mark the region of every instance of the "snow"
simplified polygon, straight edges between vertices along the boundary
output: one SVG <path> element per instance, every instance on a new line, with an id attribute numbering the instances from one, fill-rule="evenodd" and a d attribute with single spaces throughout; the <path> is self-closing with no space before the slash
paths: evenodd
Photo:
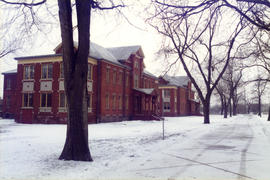
<path id="1" fill-rule="evenodd" d="M 266 122 L 266 117 L 260 118 L 254 115 L 241 115 L 223 120 L 222 116 L 211 116 L 211 124 L 207 125 L 203 124 L 203 117 L 183 117 L 165 118 L 165 140 L 162 140 L 162 121 L 127 121 L 121 122 L 89 125 L 89 141 L 93 162 L 82 162 L 58 160 L 65 141 L 66 125 L 18 124 L 9 119 L 0 119 L 0 179 L 78 179 L 189 179 L 205 179 L 210 180 L 227 179 L 251 179 L 266 180 L 270 179 L 270 122 Z"/>

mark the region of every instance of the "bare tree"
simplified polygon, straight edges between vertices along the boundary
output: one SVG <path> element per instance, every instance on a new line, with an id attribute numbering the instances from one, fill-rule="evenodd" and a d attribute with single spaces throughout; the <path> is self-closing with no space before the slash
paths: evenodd
<path id="1" fill-rule="evenodd" d="M 266 89 L 266 85 L 267 83 L 265 81 L 261 80 L 260 76 L 258 76 L 257 80 L 254 85 L 253 94 L 255 95 L 254 98 L 255 99 L 256 99 L 258 104 L 257 109 L 258 114 L 261 118 L 261 112 L 262 112 L 261 108 L 262 100 L 262 96 L 264 93 Z"/>
<path id="2" fill-rule="evenodd" d="M 18 52 L 20 50 L 26 49 L 25 46 L 26 46 L 25 42 L 28 42 L 27 47 L 29 47 L 31 40 L 35 38 L 39 31 L 40 32 L 45 34 L 49 32 L 54 23 L 50 23 L 46 21 L 39 16 L 37 12 L 43 9 L 43 10 L 49 8 L 45 5 L 45 1 L 41 1 L 38 3 L 23 3 L 22 1 L 14 2 L 7 1 L 3 0 L 0 0 L 1 15 L 4 17 L 1 19 L 0 28 L 0 39 L 1 43 L 0 50 L 0 58 L 2 58 L 9 54 Z M 46 12 L 46 20 L 52 19 L 52 15 L 50 12 Z"/>
<path id="3" fill-rule="evenodd" d="M 203 105 L 204 119 L 204 123 L 206 124 L 210 123 L 209 115 L 209 111 L 211 95 L 225 71 L 230 61 L 236 39 L 245 26 L 240 19 L 236 24 L 232 23 L 233 28 L 227 29 L 227 33 L 222 38 L 219 33 L 223 30 L 221 25 L 224 19 L 222 19 L 223 7 L 219 5 L 214 5 L 209 8 L 194 8 L 187 5 L 179 7 L 177 2 L 168 4 L 157 1 L 153 1 L 153 6 L 154 12 L 148 22 L 161 34 L 166 38 L 165 43 L 163 48 L 163 52 L 175 56 L 176 60 L 181 62 L 187 75 L 193 84 Z M 199 73 L 200 78 L 196 77 Z"/>
<path id="4" fill-rule="evenodd" d="M 88 161 L 92 161 L 92 159 L 89 148 L 88 139 L 88 130 L 87 107 L 86 97 L 87 87 L 86 85 L 87 81 L 88 61 L 90 42 L 90 26 L 91 10 L 94 9 L 107 10 L 125 6 L 123 4 L 115 5 L 112 0 L 104 1 L 101 2 L 92 0 L 76 0 L 74 5 L 70 0 L 58 0 L 59 14 L 62 42 L 63 53 L 64 75 L 65 92 L 67 97 L 67 109 L 68 113 L 67 128 L 66 141 L 62 152 L 59 159 L 67 160 Z M 1 1 L 8 4 L 18 6 L 22 6 L 29 9 L 32 13 L 33 7 L 41 5 L 47 1 L 45 0 L 34 3 L 26 3 L 29 1 L 19 1 L 15 2 L 0 0 Z M 73 25 L 72 20 L 73 4 L 76 9 L 76 13 L 78 32 L 78 49 L 74 51 Z M 103 2 L 111 5 L 108 7 L 103 6 Z"/>

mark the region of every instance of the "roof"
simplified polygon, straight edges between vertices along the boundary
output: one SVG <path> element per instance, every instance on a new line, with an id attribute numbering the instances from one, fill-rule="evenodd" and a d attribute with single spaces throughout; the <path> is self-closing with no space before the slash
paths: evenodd
<path id="1" fill-rule="evenodd" d="M 140 54 L 143 58 L 144 56 L 143 52 L 140 45 L 132 46 L 115 47 L 111 48 L 105 48 L 95 43 L 91 42 L 90 41 L 89 57 L 91 57 L 97 60 L 104 60 L 120 66 L 128 68 L 128 67 L 121 63 L 120 62 L 121 60 L 125 60 L 129 58 L 131 54 L 133 54 L 139 51 Z M 21 57 L 17 57 L 14 59 L 18 60 L 31 59 L 38 58 L 42 58 L 58 56 L 63 56 L 60 54 L 50 54 L 46 55 L 30 56 Z M 56 52 L 62 47 L 62 43 L 61 43 L 53 50 Z M 74 42 L 74 47 L 78 47 L 78 43 L 76 42 Z M 145 73 L 149 75 L 155 77 L 155 76 L 148 72 L 147 73 Z"/>
<path id="2" fill-rule="evenodd" d="M 105 48 L 97 44 L 91 42 L 90 47 L 89 56 L 99 60 L 107 60 L 111 62 L 115 63 L 119 65 L 122 65 L 112 53 Z"/>
<path id="3" fill-rule="evenodd" d="M 141 49 L 141 46 L 138 45 L 134 46 L 127 46 L 119 47 L 105 48 L 95 43 L 91 42 L 90 41 L 90 45 L 89 56 L 98 60 L 106 60 L 115 64 L 123 66 L 124 65 L 119 62 L 121 60 L 125 60 L 129 58 L 131 54 L 135 53 L 140 50 L 140 52 L 144 58 L 144 56 L 143 53 Z M 61 48 L 62 43 L 61 43 L 53 50 L 56 51 L 60 48 Z M 78 47 L 78 43 L 76 42 L 74 42 L 74 46 L 77 47 Z"/>
<path id="4" fill-rule="evenodd" d="M 2 73 L 3 74 L 12 74 L 17 73 L 17 69 L 12 69 L 14 70 L 10 70 Z"/>
<path id="5" fill-rule="evenodd" d="M 144 74 L 152 77 L 157 78 L 155 75 L 144 69 L 143 72 Z"/>
<path id="6" fill-rule="evenodd" d="M 150 95 L 153 93 L 154 89 L 155 88 L 132 88 L 135 90 L 145 94 Z"/>
<path id="7" fill-rule="evenodd" d="M 49 54 L 45 55 L 41 55 L 31 56 L 17 57 L 13 58 L 16 60 L 32 59 L 38 58 L 42 58 L 53 57 L 62 56 L 62 54 Z"/>
<path id="8" fill-rule="evenodd" d="M 108 51 L 112 53 L 117 60 L 124 60 L 128 59 L 130 55 L 135 53 L 140 50 L 142 49 L 141 48 L 141 46 L 137 45 L 133 46 L 129 46 L 117 47 L 106 48 Z M 144 55 L 141 50 L 142 55 L 144 58 Z"/>
<path id="9" fill-rule="evenodd" d="M 173 85 L 185 87 L 188 85 L 189 79 L 187 76 L 172 76 L 164 75 L 163 78 L 164 80 L 168 81 L 169 85 Z"/>

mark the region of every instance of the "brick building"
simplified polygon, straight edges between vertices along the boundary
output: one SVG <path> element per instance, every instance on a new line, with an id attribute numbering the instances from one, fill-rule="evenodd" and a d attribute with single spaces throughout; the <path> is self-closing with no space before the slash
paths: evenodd
<path id="1" fill-rule="evenodd" d="M 200 115 L 200 104 L 199 102 L 195 100 L 195 94 L 191 87 L 192 85 L 188 77 L 186 76 L 170 76 L 166 75 L 162 77 L 159 77 L 159 101 L 163 106 L 163 108 L 161 108 L 161 114 L 163 114 L 163 116 L 181 116 L 196 115 Z"/>
<path id="2" fill-rule="evenodd" d="M 187 115 L 193 115 L 198 113 L 192 100 L 194 96 L 190 82 L 186 79 L 187 85 L 173 84 L 165 78 L 158 78 L 145 70 L 144 59 L 144 54 L 140 46 L 132 46 L 109 48 L 105 48 L 94 43 L 90 44 L 90 55 L 88 58 L 88 77 L 87 84 L 88 96 L 87 100 L 88 108 L 88 119 L 89 123 L 108 122 L 135 119 L 153 119 L 162 114 L 162 100 L 161 95 L 166 92 L 166 97 L 164 94 L 164 115 L 170 116 Z M 60 43 L 54 50 L 55 54 L 21 57 L 14 58 L 18 61 L 17 70 L 4 72 L 4 92 L 3 113 L 5 117 L 14 117 L 16 122 L 27 123 L 65 123 L 67 116 L 66 100 L 65 98 L 62 62 L 62 47 Z M 173 97 L 177 97 L 177 109 L 174 101 Z M 185 110 L 182 106 L 181 103 L 188 106 Z M 168 99 L 168 93 L 171 93 L 170 98 L 170 102 Z M 170 104 L 168 110 L 168 101 Z"/>

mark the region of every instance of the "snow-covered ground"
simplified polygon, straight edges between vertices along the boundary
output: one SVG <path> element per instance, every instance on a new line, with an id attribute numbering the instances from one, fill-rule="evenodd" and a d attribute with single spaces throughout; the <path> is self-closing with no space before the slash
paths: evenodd
<path id="1" fill-rule="evenodd" d="M 0 119 L 0 179 L 94 179 L 163 179 L 203 179 L 212 180 L 247 179 L 270 180 L 270 122 L 266 122 L 266 117 L 261 118 L 250 115 L 240 115 L 236 117 L 224 119 L 220 116 L 211 116 L 211 125 L 203 125 L 203 117 L 188 117 L 166 118 L 165 125 L 165 140 L 162 140 L 162 121 L 127 121 L 123 122 L 89 125 L 89 140 L 91 153 L 94 161 L 90 162 L 63 161 L 58 159 L 64 144 L 66 125 L 17 124 L 12 120 Z"/>

